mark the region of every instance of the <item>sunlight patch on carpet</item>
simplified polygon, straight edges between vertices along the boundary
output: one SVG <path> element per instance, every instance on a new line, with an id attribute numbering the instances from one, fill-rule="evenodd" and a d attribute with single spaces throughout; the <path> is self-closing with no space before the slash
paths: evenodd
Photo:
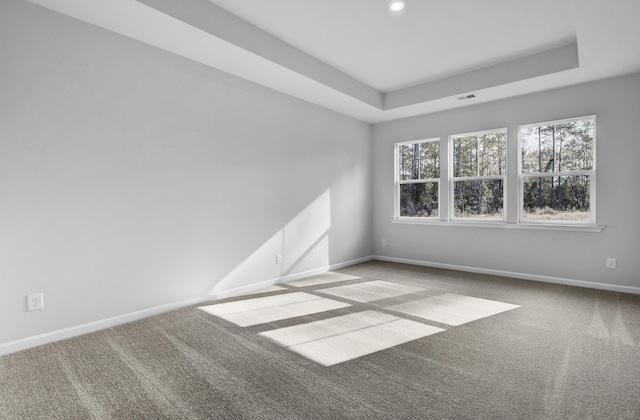
<path id="1" fill-rule="evenodd" d="M 444 329 L 374 311 L 366 311 L 260 333 L 289 349 L 307 358 L 325 366 L 330 366 L 390 348 L 443 331 Z"/>
<path id="2" fill-rule="evenodd" d="M 335 287 L 319 290 L 317 292 L 355 301 L 360 302 L 367 302 L 400 296 L 407 294 L 421 292 L 426 289 L 380 280 L 375 280 L 366 282 L 342 286 Z"/>
<path id="3" fill-rule="evenodd" d="M 350 304 L 341 302 L 302 292 L 296 292 L 279 295 L 247 299 L 230 302 L 199 307 L 203 311 L 222 318 L 239 326 L 244 327 L 303 316 L 351 306 Z"/>
<path id="4" fill-rule="evenodd" d="M 454 326 L 458 326 L 473 321 L 484 318 L 520 307 L 521 306 L 502 302 L 456 294 L 450 293 L 392 306 L 387 309 L 428 320 Z"/>

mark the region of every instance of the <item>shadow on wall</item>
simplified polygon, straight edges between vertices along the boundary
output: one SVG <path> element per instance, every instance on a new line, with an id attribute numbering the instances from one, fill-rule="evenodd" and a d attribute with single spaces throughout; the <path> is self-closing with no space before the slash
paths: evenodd
<path id="1" fill-rule="evenodd" d="M 209 295 L 231 294 L 240 293 L 264 286 L 265 284 L 272 283 L 283 277 L 315 270 L 329 266 L 329 230 L 331 226 L 331 201 L 329 188 L 305 208 L 282 228 L 273 235 L 223 278 L 209 291 Z M 276 258 L 277 254 L 282 254 L 282 261 L 273 278 L 261 281 L 256 280 L 265 278 L 264 273 L 272 273 L 271 267 L 277 265 Z"/>

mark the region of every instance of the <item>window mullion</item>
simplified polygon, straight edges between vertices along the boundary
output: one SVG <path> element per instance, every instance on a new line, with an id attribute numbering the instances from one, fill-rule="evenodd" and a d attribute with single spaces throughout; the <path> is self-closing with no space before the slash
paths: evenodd
<path id="1" fill-rule="evenodd" d="M 439 182 L 440 178 L 428 178 L 424 179 L 408 180 L 402 180 L 398 181 L 399 185 L 411 184 L 415 184 L 429 182 Z"/>
<path id="2" fill-rule="evenodd" d="M 552 172 L 532 173 L 522 174 L 523 177 L 528 178 L 548 177 L 569 176 L 580 176 L 578 175 L 592 176 L 594 172 L 593 170 L 580 170 L 578 171 L 570 171 L 556 172 Z"/>

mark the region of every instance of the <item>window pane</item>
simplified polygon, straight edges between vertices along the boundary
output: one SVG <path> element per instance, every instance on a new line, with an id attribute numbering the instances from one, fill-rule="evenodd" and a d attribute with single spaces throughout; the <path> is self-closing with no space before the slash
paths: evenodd
<path id="1" fill-rule="evenodd" d="M 440 178 L 440 166 L 439 162 L 440 156 L 440 146 L 439 141 L 431 141 L 431 142 L 420 143 L 420 179 L 435 178 Z"/>
<path id="2" fill-rule="evenodd" d="M 477 163 L 478 149 L 478 140 L 476 136 L 469 137 L 459 137 L 454 139 L 453 148 L 453 161 L 454 177 L 478 176 L 478 167 Z"/>
<path id="3" fill-rule="evenodd" d="M 526 173 L 549 172 L 554 171 L 554 156 L 553 147 L 554 141 L 551 132 L 551 126 L 526 127 L 521 132 L 522 173 Z"/>
<path id="4" fill-rule="evenodd" d="M 414 145 L 399 145 L 398 148 L 399 170 L 399 180 L 405 180 L 412 179 L 412 175 L 416 172 L 414 169 L 415 156 L 414 151 Z"/>
<path id="5" fill-rule="evenodd" d="M 436 178 L 440 178 L 439 151 L 439 141 L 430 141 L 411 144 L 407 144 L 399 145 L 398 153 L 399 163 L 399 180 L 410 180 Z"/>
<path id="6" fill-rule="evenodd" d="M 460 218 L 480 218 L 494 220 L 503 220 L 503 180 L 498 179 L 492 180 L 454 181 L 454 201 L 455 217 Z"/>
<path id="7" fill-rule="evenodd" d="M 578 170 L 591 170 L 593 166 L 593 148 L 594 122 L 593 118 L 571 121 L 556 124 L 522 128 L 520 133 L 521 142 L 522 173 L 562 172 Z"/>
<path id="8" fill-rule="evenodd" d="M 558 171 L 589 170 L 593 169 L 593 149 L 594 127 L 593 119 L 587 119 L 555 125 L 557 136 L 556 142 Z"/>
<path id="9" fill-rule="evenodd" d="M 525 179 L 523 202 L 524 207 L 523 217 L 524 221 L 555 221 L 590 222 L 590 177 L 586 175 L 577 175 L 575 176 L 548 176 Z"/>
<path id="10" fill-rule="evenodd" d="M 453 163 L 454 177 L 483 176 L 489 176 L 502 175 L 506 173 L 506 131 L 490 133 L 477 136 L 457 137 L 453 139 Z"/>
<path id="11" fill-rule="evenodd" d="M 438 182 L 428 182 L 424 183 L 404 184 L 400 185 L 400 215 L 404 217 L 423 217 L 438 218 Z"/>
<path id="12" fill-rule="evenodd" d="M 489 176 L 502 175 L 506 173 L 506 132 L 496 132 L 479 136 L 479 157 L 478 161 L 479 171 L 479 176 Z"/>

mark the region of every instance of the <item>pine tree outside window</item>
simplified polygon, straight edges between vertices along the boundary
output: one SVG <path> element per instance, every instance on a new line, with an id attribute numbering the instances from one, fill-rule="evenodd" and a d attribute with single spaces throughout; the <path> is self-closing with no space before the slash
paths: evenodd
<path id="1" fill-rule="evenodd" d="M 433 138 L 424 140 L 396 143 L 395 147 L 396 175 L 395 210 L 396 218 L 417 218 L 438 220 L 439 212 L 440 151 L 440 145 L 439 138 Z"/>
<path id="2" fill-rule="evenodd" d="M 504 200 L 506 180 L 507 150 L 507 129 L 502 129 L 455 135 L 449 137 L 450 155 L 449 197 L 452 219 L 501 221 L 505 219 Z"/>
<path id="3" fill-rule="evenodd" d="M 519 221 L 529 223 L 595 223 L 595 116 L 585 117 L 519 126 L 520 168 L 520 194 Z"/>

